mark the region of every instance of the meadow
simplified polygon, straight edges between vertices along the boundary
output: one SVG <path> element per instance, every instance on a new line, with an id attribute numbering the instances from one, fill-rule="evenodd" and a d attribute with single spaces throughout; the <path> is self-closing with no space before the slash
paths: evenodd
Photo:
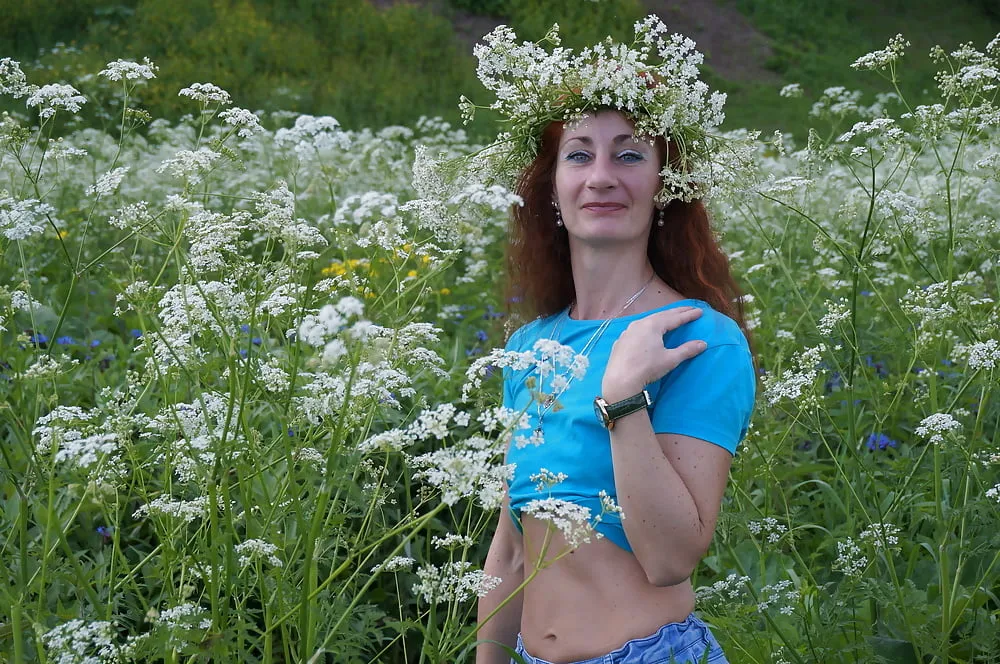
<path id="1" fill-rule="evenodd" d="M 15 662 L 471 662 L 475 636 L 475 599 L 497 583 L 481 571 L 507 471 L 502 452 L 520 417 L 501 407 L 501 368 L 553 360 L 504 353 L 505 337 L 523 321 L 502 297 L 501 253 L 512 193 L 471 179 L 455 190 L 434 181 L 431 163 L 476 150 L 465 130 L 436 117 L 374 130 L 287 111 L 252 113 L 215 84 L 190 83 L 175 92 L 191 111 L 177 122 L 154 117 L 135 100 L 158 74 L 151 61 L 114 61 L 70 84 L 35 85 L 10 58 L 0 60 L 0 94 L 20 108 L 0 117 L 0 569 L 0 657 Z M 885 88 L 877 97 L 834 86 L 813 101 L 809 136 L 755 136 L 753 181 L 741 177 L 708 201 L 751 319 L 760 382 L 754 423 L 736 458 L 714 543 L 694 578 L 700 610 L 734 662 L 1000 662 L 1000 503 L 998 255 L 1000 37 L 988 43 L 934 50 L 940 71 L 935 99 L 916 105 L 895 85 L 906 64 L 902 39 L 856 62 Z M 74 118 L 99 111 L 114 119 L 104 130 L 83 127 Z"/>

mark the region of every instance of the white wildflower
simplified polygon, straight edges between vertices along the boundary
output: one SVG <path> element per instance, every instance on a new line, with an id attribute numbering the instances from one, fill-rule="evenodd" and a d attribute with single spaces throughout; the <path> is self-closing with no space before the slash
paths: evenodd
<path id="1" fill-rule="evenodd" d="M 935 413 L 923 419 L 915 430 L 916 434 L 932 443 L 937 444 L 944 442 L 944 436 L 947 434 L 960 431 L 962 426 L 951 414 L 943 413 Z"/>
<path id="2" fill-rule="evenodd" d="M 803 91 L 801 85 L 798 83 L 791 83 L 793 84 L 788 84 L 782 87 L 779 93 L 780 96 L 786 98 L 797 98 L 803 96 Z"/>
<path id="3" fill-rule="evenodd" d="M 467 548 L 474 546 L 476 542 L 469 536 L 452 533 L 449 533 L 443 537 L 433 536 L 431 542 L 434 547 L 438 549 L 452 549 L 460 547 Z"/>
<path id="4" fill-rule="evenodd" d="M 28 95 L 30 91 L 26 81 L 26 76 L 20 67 L 20 63 L 8 57 L 0 58 L 0 94 L 9 95 L 16 99 Z"/>
<path id="5" fill-rule="evenodd" d="M 108 219 L 109 224 L 123 230 L 130 230 L 138 232 L 144 228 L 153 218 L 148 209 L 148 203 L 144 200 L 124 206 Z"/>
<path id="6" fill-rule="evenodd" d="M 130 170 L 130 166 L 122 166 L 114 169 L 100 176 L 94 185 L 89 186 L 86 190 L 86 195 L 92 195 L 103 196 L 110 195 L 118 189 L 125 176 Z"/>
<path id="7" fill-rule="evenodd" d="M 881 70 L 895 64 L 903 55 L 906 47 L 911 45 L 909 41 L 905 40 L 901 34 L 897 34 L 896 36 L 890 39 L 886 48 L 866 54 L 858 58 L 850 67 L 861 70 Z"/>
<path id="8" fill-rule="evenodd" d="M 208 83 L 194 83 L 190 86 L 182 89 L 177 95 L 187 97 L 203 104 L 217 103 L 223 105 L 228 105 L 231 100 L 229 93 L 214 84 Z"/>
<path id="9" fill-rule="evenodd" d="M 881 550 L 885 548 L 893 548 L 898 546 L 898 536 L 901 531 L 897 526 L 889 523 L 873 523 L 860 534 L 860 539 L 869 543 L 877 550 Z"/>
<path id="10" fill-rule="evenodd" d="M 259 119 L 254 113 L 248 110 L 235 107 L 222 111 L 218 116 L 227 124 L 233 126 L 236 130 L 237 136 L 241 138 L 249 138 L 258 133 L 264 131 Z"/>
<path id="11" fill-rule="evenodd" d="M 568 477 L 564 472 L 554 473 L 545 468 L 540 468 L 538 473 L 529 475 L 529 481 L 536 482 L 535 491 L 542 492 L 550 489 L 557 484 L 565 481 Z"/>
<path id="12" fill-rule="evenodd" d="M 73 86 L 61 84 L 49 84 L 31 91 L 26 102 L 28 108 L 39 106 L 40 117 L 44 119 L 52 118 L 59 109 L 74 113 L 78 112 L 87 101 Z"/>
<path id="13" fill-rule="evenodd" d="M 217 160 L 221 158 L 221 154 L 206 147 L 200 147 L 197 151 L 185 150 L 178 151 L 175 156 L 166 160 L 156 169 L 156 173 L 169 172 L 172 176 L 180 178 L 188 178 L 191 185 L 200 183 L 204 174 L 210 171 Z"/>
<path id="14" fill-rule="evenodd" d="M 830 336 L 838 324 L 847 320 L 850 316 L 851 312 L 849 304 L 846 299 L 842 298 L 836 302 L 826 301 L 824 306 L 827 308 L 827 312 L 819 321 L 817 327 L 820 332 L 826 336 Z"/>
<path id="15" fill-rule="evenodd" d="M 862 552 L 861 548 L 857 544 L 852 538 L 848 537 L 843 541 L 838 541 L 837 544 L 838 555 L 834 563 L 833 568 L 851 577 L 861 577 L 868 564 L 868 559 Z"/>
<path id="16" fill-rule="evenodd" d="M 147 56 L 141 63 L 119 59 L 108 64 L 105 69 L 100 71 L 98 75 L 103 76 L 109 80 L 114 81 L 126 80 L 131 81 L 142 82 L 156 78 L 156 72 L 159 68 L 151 62 Z"/>
<path id="17" fill-rule="evenodd" d="M 395 556 L 373 567 L 370 572 L 374 573 L 380 571 L 395 571 L 408 570 L 415 564 L 415 560 L 413 558 L 402 556 Z"/>
<path id="18" fill-rule="evenodd" d="M 758 521 L 752 521 L 748 522 L 748 530 L 755 535 L 764 535 L 768 543 L 777 543 L 788 529 L 784 524 L 779 523 L 777 519 L 773 517 L 766 517 Z"/>
<path id="19" fill-rule="evenodd" d="M 471 569 L 472 564 L 466 560 L 446 563 L 439 568 L 432 565 L 425 565 L 419 568 L 416 573 L 420 581 L 414 585 L 413 592 L 421 596 L 426 603 L 453 602 L 462 602 L 475 597 L 484 597 L 501 583 L 501 578 L 487 575 L 482 571 Z"/>
<path id="20" fill-rule="evenodd" d="M 18 200 L 3 194 L 7 193 L 0 190 L 0 234 L 10 240 L 21 240 L 33 235 L 44 231 L 44 221 L 46 216 L 52 214 L 56 211 L 52 206 L 35 199 Z"/>
<path id="21" fill-rule="evenodd" d="M 572 548 L 576 548 L 585 543 L 589 543 L 592 537 L 598 539 L 603 538 L 602 534 L 595 530 L 591 522 L 591 512 L 589 507 L 556 498 L 532 499 L 522 509 L 522 513 L 530 514 L 537 519 L 550 522 L 560 531 L 567 542 Z"/>
<path id="22" fill-rule="evenodd" d="M 239 563 L 244 567 L 248 566 L 256 560 L 261 560 L 266 562 L 273 567 L 283 567 L 283 561 L 275 555 L 279 547 L 275 545 L 260 539 L 248 539 L 235 546 L 235 551 L 239 556 Z"/>
<path id="23" fill-rule="evenodd" d="M 133 516 L 138 519 L 148 516 L 167 516 L 180 519 L 186 524 L 207 515 L 209 505 L 207 496 L 200 496 L 190 501 L 178 500 L 171 500 L 169 496 L 160 496 L 149 503 L 141 506 L 134 512 Z"/>
<path id="24" fill-rule="evenodd" d="M 747 588 L 751 580 L 749 576 L 740 576 L 731 572 L 726 578 L 715 582 L 709 586 L 701 586 L 695 589 L 695 598 L 699 606 L 717 602 L 731 604 L 747 594 Z"/>
<path id="25" fill-rule="evenodd" d="M 114 628 L 112 623 L 104 621 L 87 622 L 82 620 L 74 619 L 61 624 L 41 635 L 41 640 L 52 664 L 110 664 L 119 662 L 119 647 L 114 642 Z"/>

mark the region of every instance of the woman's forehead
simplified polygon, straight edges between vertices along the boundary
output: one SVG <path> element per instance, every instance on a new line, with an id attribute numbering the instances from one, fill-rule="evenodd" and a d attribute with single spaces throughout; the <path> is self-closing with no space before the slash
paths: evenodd
<path id="1" fill-rule="evenodd" d="M 633 123 L 619 113 L 611 111 L 595 115 L 586 115 L 565 125 L 559 144 L 564 145 L 570 142 L 588 144 L 603 143 L 641 145 L 654 146 L 654 139 L 635 135 Z"/>

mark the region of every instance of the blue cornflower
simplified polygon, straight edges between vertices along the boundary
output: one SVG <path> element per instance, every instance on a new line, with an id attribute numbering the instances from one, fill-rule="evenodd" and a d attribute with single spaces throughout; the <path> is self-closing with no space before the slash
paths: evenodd
<path id="1" fill-rule="evenodd" d="M 39 345 L 47 344 L 50 338 L 46 335 L 41 333 L 34 333 L 29 337 L 29 341 L 34 344 Z"/>
<path id="2" fill-rule="evenodd" d="M 488 334 L 483 330 L 477 330 L 476 337 L 479 342 L 486 342 L 488 339 Z"/>
<path id="3" fill-rule="evenodd" d="M 871 296 L 875 294 L 871 291 L 865 290 L 861 290 L 860 293 L 863 296 Z"/>
<path id="4" fill-rule="evenodd" d="M 103 540 L 106 542 L 110 540 L 113 536 L 114 528 L 111 526 L 102 526 L 104 525 L 96 527 L 96 532 L 101 535 Z"/>
<path id="5" fill-rule="evenodd" d="M 89 344 L 91 348 L 95 348 L 101 344 L 101 341 L 98 339 L 94 339 Z"/>
<path id="6" fill-rule="evenodd" d="M 866 444 L 867 448 L 871 451 L 880 450 L 885 450 L 888 448 L 894 448 L 898 447 L 898 442 L 890 438 L 883 433 L 871 433 L 868 438 Z"/>
<path id="7" fill-rule="evenodd" d="M 240 328 L 242 332 L 246 333 L 250 331 L 250 327 L 249 324 L 241 324 Z"/>
<path id="8" fill-rule="evenodd" d="M 248 354 L 246 349 L 242 348 L 239 351 L 239 353 L 242 358 L 246 358 Z"/>
<path id="9" fill-rule="evenodd" d="M 263 343 L 261 337 L 253 337 L 250 342 L 254 345 L 259 346 Z"/>
<path id="10" fill-rule="evenodd" d="M 56 339 L 56 343 L 62 345 L 75 345 L 75 340 L 70 336 L 61 336 Z"/>

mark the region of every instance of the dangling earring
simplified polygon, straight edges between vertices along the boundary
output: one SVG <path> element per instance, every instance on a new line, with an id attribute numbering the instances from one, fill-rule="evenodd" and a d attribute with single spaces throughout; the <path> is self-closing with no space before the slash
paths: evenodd
<path id="1" fill-rule="evenodd" d="M 552 204 L 555 210 L 556 224 L 557 227 L 563 227 L 564 224 L 562 219 L 560 210 L 556 202 L 553 200 Z"/>
<path id="2" fill-rule="evenodd" d="M 659 208 L 657 218 L 657 227 L 663 227 L 665 223 L 664 216 L 664 208 Z"/>

